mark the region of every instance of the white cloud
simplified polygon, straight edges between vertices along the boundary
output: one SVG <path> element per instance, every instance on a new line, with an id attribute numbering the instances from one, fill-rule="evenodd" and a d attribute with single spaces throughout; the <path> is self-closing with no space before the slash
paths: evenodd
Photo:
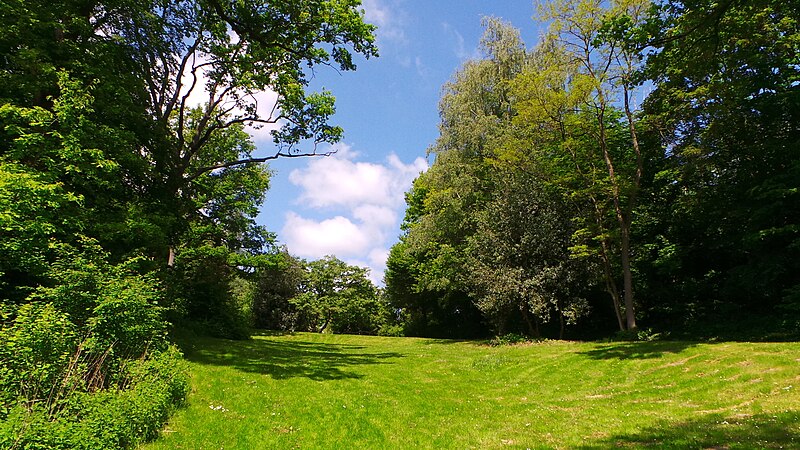
<path id="1" fill-rule="evenodd" d="M 372 226 L 378 230 L 393 226 L 397 221 L 398 217 L 397 212 L 390 207 L 366 204 L 357 207 L 352 210 L 352 216 L 366 225 Z"/>
<path id="2" fill-rule="evenodd" d="M 304 218 L 291 211 L 286 214 L 285 224 L 282 231 L 282 235 L 289 249 L 292 253 L 304 258 L 319 259 L 326 255 L 335 255 L 339 257 L 344 257 L 358 255 L 368 250 L 371 243 L 371 235 L 347 218 L 339 216 L 319 221 Z"/>
<path id="3" fill-rule="evenodd" d="M 386 263 L 389 255 L 389 249 L 379 249 L 375 248 L 368 254 L 368 258 L 371 265 L 375 267 L 380 267 L 382 273 L 385 269 Z"/>
<path id="4" fill-rule="evenodd" d="M 362 5 L 365 12 L 365 18 L 366 22 L 374 24 L 378 27 L 377 32 L 378 39 L 392 42 L 397 44 L 404 45 L 408 45 L 408 39 L 403 28 L 403 24 L 405 20 L 405 14 L 388 5 L 385 0 L 363 0 Z"/>
<path id="5" fill-rule="evenodd" d="M 281 235 L 292 253 L 305 258 L 315 259 L 332 254 L 352 264 L 356 263 L 370 269 L 373 281 L 378 282 L 382 280 L 390 239 L 398 234 L 400 219 L 404 205 L 404 193 L 410 188 L 412 180 L 427 168 L 427 162 L 421 157 L 406 165 L 397 155 L 391 154 L 384 163 L 358 162 L 359 155 L 348 146 L 339 144 L 336 156 L 309 160 L 305 168 L 292 171 L 289 176 L 290 181 L 302 189 L 297 203 L 310 209 L 317 219 L 302 217 L 296 212 L 288 212 Z"/>
<path id="6" fill-rule="evenodd" d="M 297 201 L 315 208 L 336 207 L 352 208 L 364 204 L 396 207 L 402 204 L 404 193 L 413 178 L 426 169 L 428 165 L 423 158 L 417 158 L 412 164 L 403 164 L 394 153 L 388 158 L 388 165 L 354 161 L 358 154 L 353 152 L 349 146 L 339 143 L 337 154 L 331 157 L 311 160 L 306 168 L 293 170 L 288 177 L 290 181 L 304 190 Z"/>

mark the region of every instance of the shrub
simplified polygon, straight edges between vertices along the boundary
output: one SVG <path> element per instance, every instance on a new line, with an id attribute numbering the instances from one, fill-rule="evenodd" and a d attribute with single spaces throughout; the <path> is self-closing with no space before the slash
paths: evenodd
<path id="1" fill-rule="evenodd" d="M 638 329 L 619 331 L 617 332 L 612 340 L 617 341 L 654 341 L 662 338 L 662 334 L 654 332 L 651 328 L 645 329 Z"/>
<path id="2" fill-rule="evenodd" d="M 75 328 L 64 313 L 57 311 L 51 303 L 44 304 L 30 303 L 20 307 L 10 326 L 0 329 L 0 365 L 0 421 L 4 418 L 17 398 L 22 397 L 30 401 L 39 401 L 53 397 L 62 379 L 77 346 Z"/>
<path id="3" fill-rule="evenodd" d="M 164 351 L 153 354 L 145 359 L 132 362 L 126 366 L 124 386 L 92 393 L 75 391 L 63 400 L 59 409 L 54 409 L 45 402 L 20 402 L 11 408 L 6 419 L 0 423 L 0 448 L 33 449 L 114 449 L 131 448 L 144 441 L 154 437 L 172 412 L 183 400 L 188 391 L 188 382 L 185 365 L 178 351 L 171 347 Z"/>
<path id="4" fill-rule="evenodd" d="M 527 336 L 515 333 L 509 333 L 499 336 L 497 336 L 491 340 L 490 339 L 489 345 L 494 346 L 515 345 L 516 344 L 532 342 L 531 338 Z"/>

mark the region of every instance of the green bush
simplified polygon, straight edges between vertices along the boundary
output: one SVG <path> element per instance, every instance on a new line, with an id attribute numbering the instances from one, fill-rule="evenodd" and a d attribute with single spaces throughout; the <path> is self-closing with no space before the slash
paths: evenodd
<path id="1" fill-rule="evenodd" d="M 47 282 L 18 304 L 2 299 L 0 326 L 0 420 L 0 448 L 31 449 L 69 448 L 88 449 L 129 448 L 155 435 L 170 413 L 186 394 L 188 384 L 180 354 L 169 346 L 166 336 L 167 324 L 163 317 L 163 289 L 152 275 L 143 275 L 135 268 L 143 258 L 134 258 L 119 264 L 109 264 L 107 256 L 93 239 L 79 239 L 76 245 L 54 244 L 54 253 L 57 257 L 48 269 Z"/>
<path id="2" fill-rule="evenodd" d="M 32 449 L 119 449 L 135 447 L 139 443 L 155 437 L 172 412 L 184 399 L 189 390 L 185 364 L 177 350 L 171 347 L 165 351 L 154 354 L 146 359 L 129 363 L 125 370 L 126 384 L 122 387 L 90 393 L 76 391 L 63 400 L 61 408 L 55 411 L 45 402 L 21 402 L 11 408 L 6 419 L 0 423 L 0 448 Z"/>
<path id="3" fill-rule="evenodd" d="M 651 328 L 645 329 L 638 329 L 619 331 L 617 332 L 612 340 L 617 341 L 654 341 L 662 338 L 662 334 L 654 332 Z"/>
<path id="4" fill-rule="evenodd" d="M 405 335 L 404 328 L 402 324 L 391 324 L 387 323 L 380 326 L 377 334 L 380 336 L 395 337 L 401 337 Z"/>
<path id="5" fill-rule="evenodd" d="M 508 333 L 500 336 L 497 336 L 491 340 L 490 339 L 489 345 L 494 346 L 514 345 L 516 344 L 532 342 L 532 339 L 527 336 L 521 334 L 515 333 Z"/>
<path id="6" fill-rule="evenodd" d="M 51 303 L 44 304 L 30 303 L 20 307 L 10 326 L 0 329 L 0 342 L 4 342 L 0 349 L 0 420 L 4 418 L 13 403 L 20 397 L 35 401 L 53 397 L 66 369 L 77 346 L 75 328 L 64 313 L 57 311 Z"/>

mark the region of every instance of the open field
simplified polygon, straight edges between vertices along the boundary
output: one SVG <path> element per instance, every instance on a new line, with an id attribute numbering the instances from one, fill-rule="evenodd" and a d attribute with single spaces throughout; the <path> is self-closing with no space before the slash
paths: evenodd
<path id="1" fill-rule="evenodd" d="M 198 339 L 186 354 L 191 363 L 193 389 L 186 407 L 178 412 L 159 439 L 143 449 L 236 449 L 523 448 L 558 448 L 599 449 L 612 447 L 689 448 L 800 448 L 800 343 L 703 343 L 681 342 L 618 343 L 547 342 L 522 346 L 490 347 L 473 342 L 297 333 L 292 335 L 265 335 L 243 342 L 209 339 Z"/>

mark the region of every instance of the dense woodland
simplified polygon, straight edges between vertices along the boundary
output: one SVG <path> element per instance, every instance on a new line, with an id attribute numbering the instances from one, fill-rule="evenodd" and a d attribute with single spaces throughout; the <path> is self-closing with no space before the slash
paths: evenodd
<path id="1" fill-rule="evenodd" d="M 564 0 L 542 6 L 539 17 L 549 28 L 536 47 L 527 50 L 517 31 L 497 18 L 485 19 L 484 58 L 466 63 L 445 87 L 440 104 L 440 137 L 428 151 L 437 158 L 431 169 L 417 179 L 407 197 L 408 206 L 401 239 L 392 249 L 386 277 L 387 301 L 401 310 L 406 330 L 414 335 L 464 336 L 511 332 L 550 337 L 600 337 L 618 330 L 635 338 L 638 329 L 698 337 L 738 334 L 754 338 L 798 332 L 800 310 L 800 3 L 767 1 L 675 2 Z"/>
<path id="2" fill-rule="evenodd" d="M 309 262 L 294 257 L 254 220 L 271 180 L 266 162 L 279 157 L 318 156 L 344 132 L 331 122 L 335 101 L 331 92 L 307 93 L 309 76 L 319 67 L 355 70 L 354 58 L 377 57 L 373 25 L 365 24 L 358 0 L 250 1 L 8 1 L 0 4 L 0 396 L 0 448 L 127 448 L 153 435 L 187 392 L 188 383 L 172 339 L 177 331 L 244 339 L 253 327 L 324 332 L 451 337 L 484 337 L 514 333 L 550 338 L 637 337 L 651 333 L 710 337 L 734 331 L 761 338 L 797 336 L 800 322 L 800 3 L 771 0 L 670 2 L 561 0 L 543 5 L 538 14 L 549 30 L 531 50 L 503 20 L 486 17 L 481 59 L 466 62 L 442 91 L 440 137 L 429 150 L 434 165 L 413 182 L 400 242 L 392 248 L 383 290 L 370 283 L 364 270 L 331 257 Z M 273 129 L 273 149 L 256 149 L 247 127 Z"/>

